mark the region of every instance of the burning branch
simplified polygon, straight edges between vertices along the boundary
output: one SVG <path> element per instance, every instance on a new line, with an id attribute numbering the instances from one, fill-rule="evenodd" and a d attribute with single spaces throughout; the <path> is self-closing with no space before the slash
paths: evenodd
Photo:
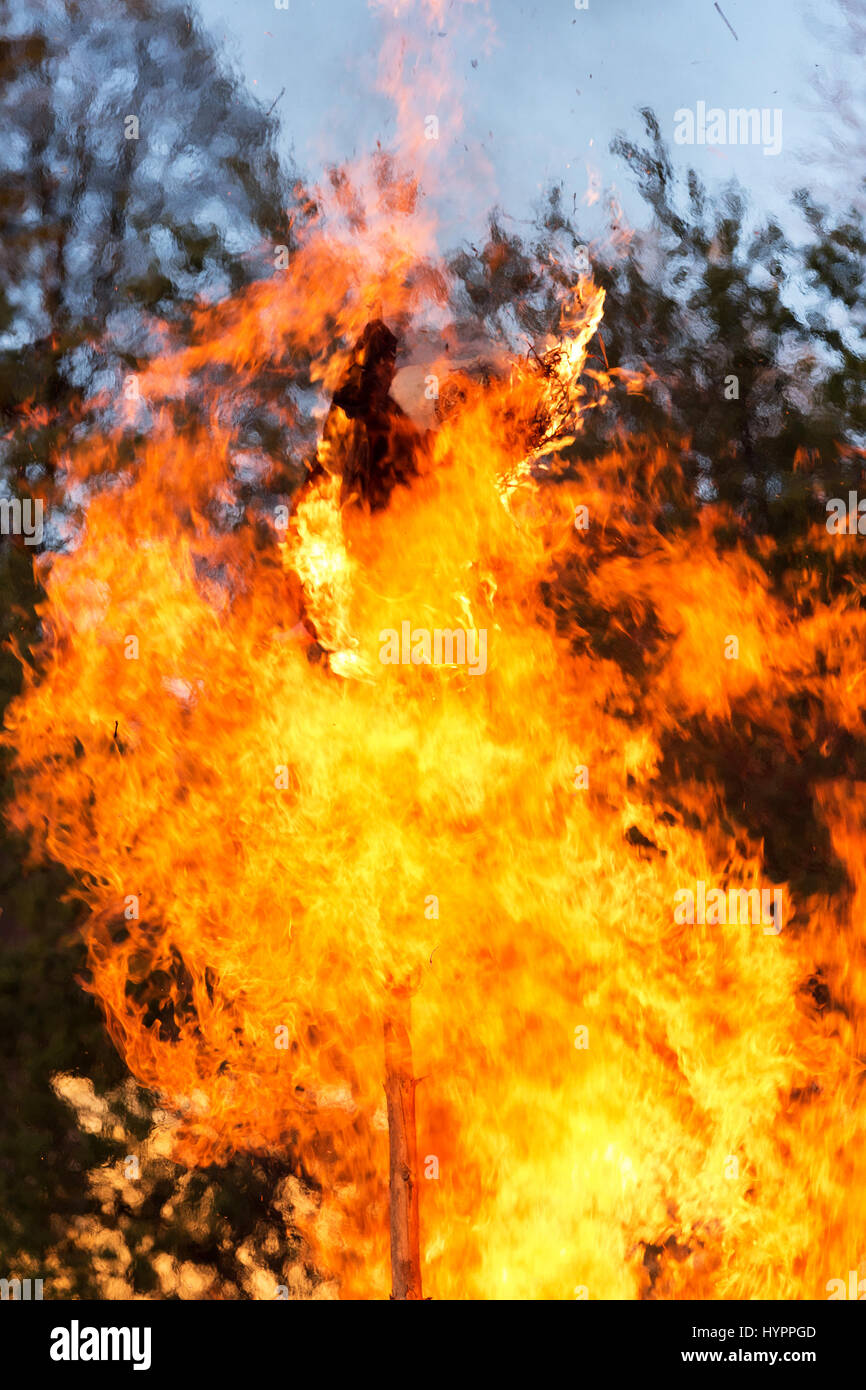
<path id="1" fill-rule="evenodd" d="M 410 1031 L 410 1001 L 408 996 L 394 993 L 394 1010 L 384 1024 L 386 1091 L 390 1155 L 390 1228 L 392 1287 L 391 1300 L 422 1300 L 420 1256 L 417 1151 L 415 1119 L 415 1092 Z"/>

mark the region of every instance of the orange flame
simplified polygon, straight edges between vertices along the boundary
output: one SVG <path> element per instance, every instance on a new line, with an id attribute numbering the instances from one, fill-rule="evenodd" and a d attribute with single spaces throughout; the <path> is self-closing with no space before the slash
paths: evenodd
<path id="1" fill-rule="evenodd" d="M 849 897 L 785 901 L 784 929 L 677 921 L 676 896 L 698 882 L 748 890 L 765 884 L 762 851 L 726 822 L 722 787 L 682 772 L 675 804 L 659 776 L 666 741 L 694 721 L 751 721 L 790 739 L 790 690 L 810 691 L 837 726 L 862 733 L 861 681 L 866 619 L 856 600 L 822 603 L 817 573 L 803 572 L 814 616 L 795 628 L 753 556 L 718 539 L 731 518 L 710 507 L 686 545 L 660 534 L 643 490 L 670 460 L 627 445 L 570 482 L 557 480 L 551 461 L 613 385 L 611 375 L 586 373 L 587 348 L 601 321 L 604 295 L 584 278 L 563 307 L 563 336 L 492 383 L 460 382 L 459 402 L 420 451 L 418 478 L 379 512 L 340 503 L 338 479 L 327 473 L 303 494 L 286 535 L 226 524 L 218 505 L 237 496 L 235 440 L 207 371 L 228 364 L 238 390 L 262 367 L 309 353 L 326 391 L 337 384 L 349 347 L 374 311 L 395 322 L 436 309 L 444 282 L 412 184 L 379 164 L 368 194 L 337 178 L 328 215 L 309 220 L 286 272 L 199 316 L 192 345 L 163 355 L 140 379 L 156 423 L 130 468 L 118 435 L 90 438 L 64 460 L 70 498 L 94 477 L 77 542 L 45 563 L 44 647 L 8 715 L 6 741 L 16 749 L 16 826 L 73 874 L 86 917 L 92 988 L 131 1072 L 177 1114 L 176 1153 L 189 1164 L 221 1161 L 242 1147 L 278 1152 L 322 1195 L 305 1226 L 315 1259 L 348 1296 L 383 1296 L 388 1286 L 382 1027 L 395 981 L 411 984 L 422 1167 L 421 1218 L 426 1292 L 440 1298 L 815 1297 L 866 1255 L 852 1244 L 849 1207 L 865 1183 L 861 1082 L 866 968 L 855 924 L 866 900 L 862 844 L 866 795 L 856 780 L 824 785 L 819 799 L 828 837 L 854 885 Z M 487 661 L 382 662 L 383 634 L 485 631 Z M 603 613 L 606 639 L 646 622 L 642 669 L 630 674 L 590 641 L 580 614 Z M 172 399 L 188 392 L 205 402 L 204 424 L 178 414 Z M 830 1001 L 819 1009 L 804 987 L 820 971 Z M 300 620 L 316 627 L 320 661 Z"/>

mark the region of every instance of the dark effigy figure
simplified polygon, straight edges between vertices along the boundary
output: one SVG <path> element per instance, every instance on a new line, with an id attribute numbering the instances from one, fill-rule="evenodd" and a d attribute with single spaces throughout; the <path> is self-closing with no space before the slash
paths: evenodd
<path id="1" fill-rule="evenodd" d="M 354 500 L 373 511 L 386 508 L 395 486 L 408 484 L 417 472 L 415 453 L 424 438 L 390 393 L 396 369 L 397 338 L 381 319 L 369 322 L 353 350 L 352 358 L 340 384 L 334 394 L 323 432 L 318 461 L 313 477 L 323 469 L 342 478 L 341 505 Z"/>
<path id="2" fill-rule="evenodd" d="M 296 513 L 326 477 L 339 481 L 339 505 L 344 523 L 360 511 L 375 512 L 385 510 L 397 485 L 408 485 L 418 472 L 417 456 L 428 435 L 419 431 L 389 392 L 396 372 L 397 338 L 380 319 L 369 322 L 354 347 L 348 365 L 333 397 L 317 451 L 295 503 Z M 311 653 L 337 649 L 343 639 L 326 621 L 324 631 L 314 619 L 301 576 L 290 562 L 288 572 L 289 593 L 302 630 L 314 639 Z M 351 547 L 351 522 L 345 530 L 346 542 Z"/>

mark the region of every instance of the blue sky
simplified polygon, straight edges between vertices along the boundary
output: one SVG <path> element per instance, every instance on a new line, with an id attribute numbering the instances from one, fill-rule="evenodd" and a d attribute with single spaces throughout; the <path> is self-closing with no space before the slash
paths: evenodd
<path id="1" fill-rule="evenodd" d="M 736 40 L 711 0 L 666 0 L 651 6 L 640 0 L 589 0 L 588 10 L 576 10 L 573 0 L 492 0 L 485 9 L 445 0 L 444 21 L 431 22 L 423 5 L 414 4 L 409 21 L 422 57 L 446 58 L 464 111 L 463 129 L 451 130 L 449 101 L 442 102 L 440 158 L 462 193 L 452 204 L 440 193 L 444 237 L 478 236 L 484 209 L 496 201 L 518 222 L 525 219 L 545 182 L 564 179 L 567 203 L 587 192 L 587 162 L 599 172 L 603 185 L 615 184 L 630 221 L 644 215 L 624 167 L 607 152 L 611 136 L 619 129 L 640 136 L 639 106 L 652 105 L 669 140 L 673 138 L 675 110 L 704 101 L 707 106 L 781 108 L 784 146 L 778 156 L 765 156 L 759 146 L 673 147 L 677 162 L 694 164 L 708 180 L 738 176 L 758 205 L 780 211 L 795 186 L 821 182 L 825 172 L 820 153 L 823 116 L 817 109 L 816 79 L 840 80 L 850 62 L 831 26 L 838 18 L 834 0 L 823 0 L 818 9 L 786 0 L 725 0 L 721 7 L 737 36 Z M 291 152 L 302 174 L 314 179 L 324 165 L 391 141 L 396 126 L 390 102 L 373 90 L 386 10 L 368 8 L 364 0 L 288 0 L 288 10 L 276 9 L 276 0 L 198 0 L 202 19 L 266 107 L 278 98 L 284 151 Z M 479 174 L 479 152 L 490 168 L 486 178 Z"/>

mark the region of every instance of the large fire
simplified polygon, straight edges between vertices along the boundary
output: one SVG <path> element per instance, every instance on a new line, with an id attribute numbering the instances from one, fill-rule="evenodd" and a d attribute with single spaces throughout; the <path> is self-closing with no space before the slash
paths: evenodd
<path id="1" fill-rule="evenodd" d="M 653 473 L 676 465 L 632 443 L 563 477 L 557 461 L 588 410 L 629 385 L 586 364 L 604 300 L 589 278 L 577 277 L 562 306 L 561 333 L 483 382 L 450 372 L 444 355 L 423 371 L 450 388 L 436 428 L 419 438 L 413 478 L 377 509 L 343 496 L 332 456 L 298 497 L 285 527 L 270 504 L 236 501 L 251 476 L 264 493 L 269 461 L 240 454 L 222 403 L 226 366 L 239 392 L 261 366 L 311 355 L 329 398 L 367 324 L 379 319 L 399 330 L 441 309 L 445 267 L 434 264 L 414 185 L 379 162 L 362 211 L 350 179 L 334 182 L 332 210 L 302 227 L 288 267 L 233 301 L 200 311 L 193 342 L 156 360 L 138 382 L 151 419 L 132 450 L 127 425 L 84 435 L 62 461 L 66 498 L 79 508 L 80 530 L 42 565 L 44 644 L 8 717 L 7 740 L 17 749 L 15 825 L 73 873 L 86 913 L 91 985 L 129 1070 L 176 1114 L 175 1154 L 189 1165 L 223 1161 L 240 1149 L 278 1153 L 319 1197 L 302 1219 L 316 1265 L 348 1297 L 386 1297 L 389 1286 L 383 1031 L 398 992 L 411 993 L 424 1292 L 437 1298 L 809 1298 L 866 1257 L 850 1243 L 850 1207 L 866 1184 L 862 1082 L 866 961 L 857 929 L 866 904 L 863 783 L 825 784 L 819 796 L 828 833 L 853 887 L 847 897 L 801 900 L 767 877 L 761 848 L 730 825 L 712 775 L 679 774 L 676 799 L 661 791 L 662 749 L 693 720 L 757 722 L 787 738 L 791 691 L 808 692 L 835 726 L 862 732 L 861 684 L 866 618 L 856 599 L 826 605 L 808 569 L 791 581 L 813 596 L 812 617 L 795 627 L 754 556 L 730 541 L 730 516 L 710 505 L 688 538 L 667 539 L 653 507 Z M 782 890 L 784 919 L 683 921 L 677 896 L 698 886 Z M 403 634 L 486 633 L 485 661 L 382 659 L 385 633 Z M 602 655 L 579 620 L 581 597 L 605 613 L 610 633 L 647 621 L 641 668 L 631 674 Z"/>

